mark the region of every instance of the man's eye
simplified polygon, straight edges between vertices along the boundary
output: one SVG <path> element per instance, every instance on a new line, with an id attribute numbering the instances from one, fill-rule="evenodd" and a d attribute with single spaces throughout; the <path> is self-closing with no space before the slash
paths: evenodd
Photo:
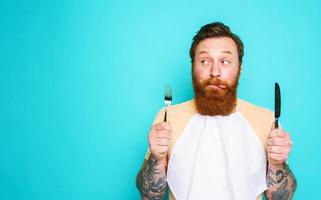
<path id="1" fill-rule="evenodd" d="M 209 61 L 207 59 L 203 59 L 202 61 L 201 59 L 201 64 L 205 65 L 209 64 Z"/>
<path id="2" fill-rule="evenodd" d="M 222 60 L 221 63 L 225 65 L 232 63 L 228 60 Z"/>

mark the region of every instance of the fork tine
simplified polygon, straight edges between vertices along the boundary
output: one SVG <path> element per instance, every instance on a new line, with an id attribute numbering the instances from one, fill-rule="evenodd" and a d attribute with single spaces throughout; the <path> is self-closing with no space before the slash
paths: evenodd
<path id="1" fill-rule="evenodd" d="M 165 99 L 167 99 L 168 95 L 168 86 L 166 84 L 165 89 Z"/>
<path id="2" fill-rule="evenodd" d="M 165 102 L 164 101 L 165 105 L 165 113 L 164 120 L 166 123 L 167 119 L 167 106 L 171 105 L 172 101 L 172 91 L 170 86 L 168 85 L 166 85 L 165 88 L 164 100 Z"/>
<path id="3" fill-rule="evenodd" d="M 172 98 L 172 92 L 171 87 L 167 85 L 165 88 L 165 99 L 167 100 L 171 100 Z"/>

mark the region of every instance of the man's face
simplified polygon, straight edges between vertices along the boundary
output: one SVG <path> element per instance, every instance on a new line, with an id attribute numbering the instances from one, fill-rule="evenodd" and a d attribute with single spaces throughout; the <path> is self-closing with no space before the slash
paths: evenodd
<path id="1" fill-rule="evenodd" d="M 207 115 L 229 115 L 233 110 L 236 103 L 236 90 L 241 67 L 239 63 L 237 47 L 233 40 L 227 37 L 221 37 L 219 38 L 209 38 L 202 41 L 196 46 L 193 67 L 193 84 L 195 95 L 196 105 L 200 114 Z"/>
<path id="2" fill-rule="evenodd" d="M 193 66 L 193 73 L 194 79 L 198 81 L 201 84 L 216 77 L 223 84 L 208 84 L 205 88 L 206 91 L 211 91 L 215 93 L 222 93 L 226 87 L 224 84 L 232 85 L 235 81 L 235 79 L 239 72 L 241 65 L 240 67 L 238 56 L 237 47 L 235 43 L 231 38 L 225 37 L 218 38 L 209 38 L 202 41 L 198 44 L 195 50 L 195 56 Z"/>

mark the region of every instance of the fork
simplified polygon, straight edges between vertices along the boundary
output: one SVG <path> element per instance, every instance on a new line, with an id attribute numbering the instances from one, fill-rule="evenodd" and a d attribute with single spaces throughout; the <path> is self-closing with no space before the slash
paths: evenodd
<path id="1" fill-rule="evenodd" d="M 167 107 L 171 105 L 172 101 L 172 91 L 170 86 L 166 86 L 165 89 L 164 101 L 165 107 L 165 111 L 164 122 L 167 122 Z M 168 153 L 163 161 L 165 172 L 167 172 L 168 162 L 169 159 L 168 155 Z"/>
<path id="2" fill-rule="evenodd" d="M 165 111 L 164 122 L 167 122 L 167 107 L 171 105 L 172 101 L 172 91 L 170 86 L 166 86 L 165 89 L 164 101 L 165 107 Z"/>

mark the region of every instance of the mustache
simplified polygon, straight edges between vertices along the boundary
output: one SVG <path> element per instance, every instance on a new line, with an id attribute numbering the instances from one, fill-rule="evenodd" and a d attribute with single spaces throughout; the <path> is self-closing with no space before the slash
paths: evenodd
<path id="1" fill-rule="evenodd" d="M 213 85 L 219 87 L 223 89 L 229 88 L 232 86 L 226 81 L 222 80 L 218 78 L 212 78 L 208 79 L 202 83 L 203 87 L 210 86 L 208 85 Z"/>

